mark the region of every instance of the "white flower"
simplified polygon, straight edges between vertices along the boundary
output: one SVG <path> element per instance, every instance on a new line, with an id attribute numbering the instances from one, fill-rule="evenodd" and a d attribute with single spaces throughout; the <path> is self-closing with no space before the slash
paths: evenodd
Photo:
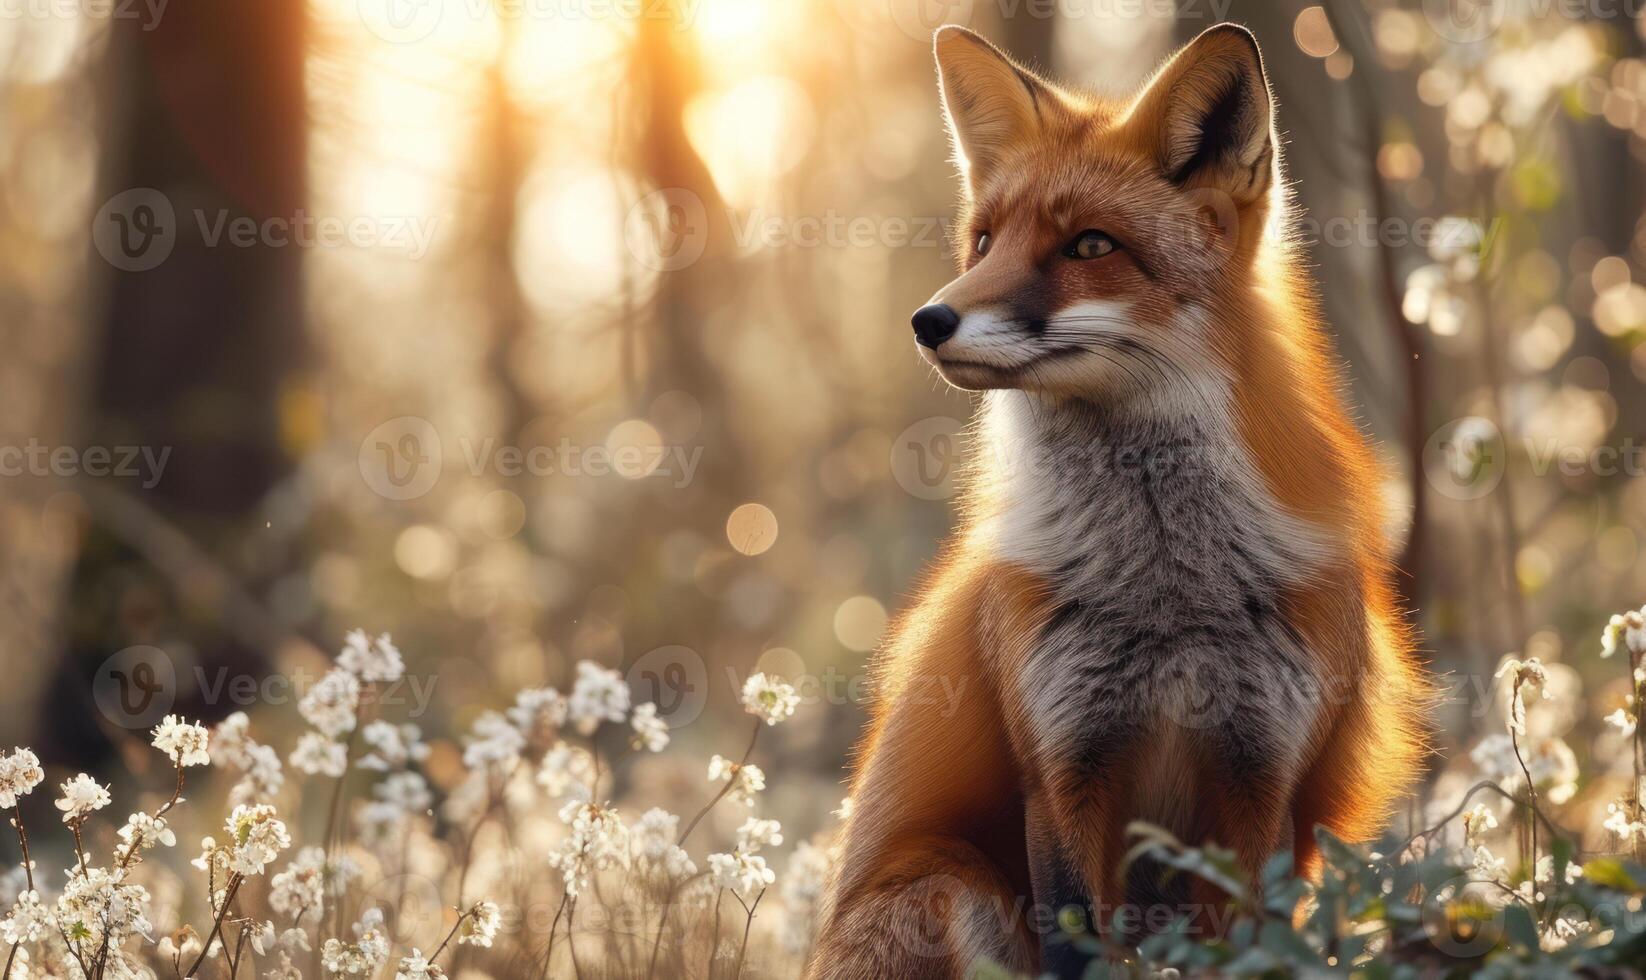
<path id="1" fill-rule="evenodd" d="M 263 980 L 303 980 L 303 974 L 293 961 L 292 954 L 285 949 L 281 949 L 278 953 L 278 958 L 274 966 L 263 973 Z"/>
<path id="2" fill-rule="evenodd" d="M 1602 825 L 1604 829 L 1618 836 L 1620 843 L 1627 845 L 1638 838 L 1646 838 L 1646 821 L 1630 818 L 1629 813 L 1634 809 L 1633 802 L 1631 801 L 1623 805 L 1614 802 L 1607 805 L 1608 815 Z"/>
<path id="3" fill-rule="evenodd" d="M 486 711 L 477 718 L 466 741 L 463 759 L 464 765 L 471 770 L 479 770 L 494 765 L 504 769 L 512 765 L 525 747 L 525 737 L 502 715 L 494 711 Z"/>
<path id="4" fill-rule="evenodd" d="M 1550 737 L 1539 741 L 1532 747 L 1526 762 L 1534 784 L 1545 799 L 1554 804 L 1567 803 L 1576 793 L 1580 772 L 1575 754 L 1565 741 L 1557 737 Z"/>
<path id="5" fill-rule="evenodd" d="M 1520 748 L 1535 787 L 1549 802 L 1557 804 L 1569 801 L 1576 792 L 1576 781 L 1580 774 L 1575 755 L 1569 746 L 1559 737 L 1548 737 Z M 1509 734 L 1499 733 L 1483 737 L 1470 754 L 1471 760 L 1484 777 L 1499 783 L 1507 792 L 1518 793 L 1526 781 Z"/>
<path id="6" fill-rule="evenodd" d="M 212 732 L 208 752 L 213 764 L 220 766 L 231 766 L 242 769 L 246 768 L 244 757 L 249 746 L 256 744 L 249 738 L 249 719 L 244 711 L 236 711 L 220 722 Z"/>
<path id="7" fill-rule="evenodd" d="M 165 960 L 181 959 L 185 965 L 201 952 L 202 945 L 199 935 L 191 926 L 185 925 L 160 939 L 156 946 L 156 952 Z"/>
<path id="8" fill-rule="evenodd" d="M 258 875 L 264 872 L 266 865 L 292 844 L 284 823 L 276 817 L 275 807 L 266 804 L 237 806 L 227 820 L 225 826 L 230 835 L 231 849 L 229 856 L 229 866 L 232 871 L 245 875 Z"/>
<path id="9" fill-rule="evenodd" d="M 768 868 L 763 857 L 739 851 L 730 854 L 718 853 L 709 855 L 708 859 L 712 881 L 716 887 L 731 889 L 747 899 L 775 881 L 775 873 Z"/>
<path id="10" fill-rule="evenodd" d="M 696 874 L 696 867 L 686 852 L 676 844 L 679 831 L 679 817 L 659 808 L 652 808 L 642 815 L 630 828 L 631 855 L 634 861 L 643 871 L 660 873 L 670 880 L 676 880 Z"/>
<path id="11" fill-rule="evenodd" d="M 568 716 L 580 734 L 591 735 L 602 721 L 622 722 L 630 706 L 630 692 L 621 675 L 616 671 L 603 668 L 592 661 L 584 660 L 577 664 L 577 675 L 568 704 Z"/>
<path id="12" fill-rule="evenodd" d="M 758 671 L 747 678 L 742 688 L 741 699 L 746 711 L 765 721 L 769 725 L 775 725 L 793 715 L 800 701 L 793 686 Z"/>
<path id="13" fill-rule="evenodd" d="M 207 836 L 202 838 L 200 855 L 189 862 L 201 872 L 214 873 L 214 866 L 221 867 L 224 863 L 224 853 L 217 845 L 213 837 Z"/>
<path id="14" fill-rule="evenodd" d="M 424 778 L 416 772 L 402 771 L 390 775 L 372 788 L 374 798 L 360 810 L 358 819 L 361 826 L 377 840 L 385 841 L 400 830 L 402 823 L 410 816 L 428 812 L 433 803 L 433 797 Z"/>
<path id="15" fill-rule="evenodd" d="M 1611 657 L 1621 648 L 1625 647 L 1635 654 L 1646 654 L 1646 605 L 1642 608 L 1611 616 L 1602 634 L 1601 643 L 1602 647 L 1601 652 L 1602 657 Z"/>
<path id="16" fill-rule="evenodd" d="M 1507 860 L 1494 856 L 1484 844 L 1465 850 L 1472 857 L 1471 869 L 1476 876 L 1487 881 L 1506 881 L 1508 874 Z"/>
<path id="17" fill-rule="evenodd" d="M 57 808 L 63 812 L 63 821 L 67 823 L 82 819 L 109 804 L 111 798 L 107 789 L 97 783 L 89 775 L 82 773 L 61 785 L 62 797 L 56 801 Z"/>
<path id="18" fill-rule="evenodd" d="M 373 794 L 378 800 L 395 807 L 407 814 L 420 813 L 428 810 L 434 801 L 425 779 L 418 773 L 407 771 L 391 774 L 373 788 Z"/>
<path id="19" fill-rule="evenodd" d="M 24 891 L 0 926 L 0 937 L 9 945 L 37 942 L 56 931 L 51 909 L 43 904 L 37 891 Z"/>
<path id="20" fill-rule="evenodd" d="M 30 794 L 44 779 L 44 773 L 36 756 L 30 749 L 18 747 L 11 754 L 0 754 L 0 809 L 11 809 L 17 806 L 17 798 Z"/>
<path id="21" fill-rule="evenodd" d="M 301 952 L 311 952 L 312 948 L 308 940 L 307 930 L 300 927 L 291 927 L 281 933 L 279 939 L 279 945 L 282 950 L 294 953 Z"/>
<path id="22" fill-rule="evenodd" d="M 325 858 L 323 849 L 312 846 L 300 849 L 283 870 L 270 878 L 269 904 L 276 912 L 291 917 L 294 922 L 304 916 L 312 916 L 317 922 L 324 914 L 324 888 L 323 877 Z"/>
<path id="23" fill-rule="evenodd" d="M 1630 650 L 1636 654 L 1646 654 L 1646 604 L 1639 609 L 1631 611 L 1623 616 L 1625 641 Z"/>
<path id="24" fill-rule="evenodd" d="M 1606 659 L 1613 656 L 1623 644 L 1623 639 L 1626 628 L 1626 623 L 1623 615 L 1613 614 L 1603 629 L 1601 640 L 1601 656 Z"/>
<path id="25" fill-rule="evenodd" d="M 143 812 L 137 812 L 130 815 L 127 822 L 117 833 L 129 850 L 133 845 L 134 839 L 140 849 L 149 849 L 158 844 L 168 847 L 174 846 L 176 842 L 175 834 L 167 825 L 165 819 Z"/>
<path id="26" fill-rule="evenodd" d="M 365 683 L 392 683 L 401 679 L 404 674 L 404 662 L 400 651 L 395 647 L 387 633 L 381 634 L 373 641 L 363 630 L 356 629 L 346 635 L 344 647 L 337 659 L 338 666 Z"/>
<path id="27" fill-rule="evenodd" d="M 783 839 L 779 822 L 775 820 L 755 818 L 751 816 L 738 828 L 736 849 L 748 853 L 754 853 L 768 846 L 782 845 Z"/>
<path id="28" fill-rule="evenodd" d="M 127 882 L 121 873 L 97 867 L 87 867 L 70 875 L 56 903 L 54 914 L 57 928 L 70 937 L 83 949 L 96 949 L 106 945 L 112 950 L 120 948 L 131 935 L 148 936 L 152 930 L 147 917 L 150 897 L 145 887 Z"/>
<path id="29" fill-rule="evenodd" d="M 716 754 L 711 759 L 708 769 L 708 780 L 713 783 L 730 783 L 729 799 L 744 805 L 752 805 L 755 794 L 764 789 L 765 785 L 764 773 L 758 766 L 751 764 L 739 765 Z"/>
<path id="30" fill-rule="evenodd" d="M 552 687 L 525 689 L 517 693 L 515 705 L 508 710 L 508 718 L 530 742 L 541 744 L 554 736 L 566 721 L 568 710 L 567 699 Z"/>
<path id="31" fill-rule="evenodd" d="M 666 747 L 670 739 L 668 724 L 657 716 L 657 705 L 652 702 L 646 702 L 635 708 L 631 717 L 631 725 L 636 733 L 632 741 L 635 748 L 659 753 Z"/>
<path id="32" fill-rule="evenodd" d="M 627 830 L 615 810 L 594 803 L 574 800 L 560 811 L 560 819 L 571 827 L 571 833 L 550 856 L 550 864 L 561 871 L 567 894 L 575 897 L 587 885 L 593 872 L 614 865 L 626 865 L 630 858 Z"/>
<path id="33" fill-rule="evenodd" d="M 1565 947 L 1574 939 L 1581 935 L 1589 933 L 1592 929 L 1592 924 L 1588 920 L 1563 917 L 1556 917 L 1547 930 L 1540 935 L 1540 947 L 1545 952 L 1557 952 Z"/>
<path id="34" fill-rule="evenodd" d="M 381 909 L 374 907 L 366 910 L 354 928 L 357 939 L 351 944 L 335 938 L 327 939 L 322 948 L 322 966 L 332 973 L 368 977 L 374 975 L 387 960 L 390 952 L 390 945 L 382 930 L 383 916 Z"/>
<path id="35" fill-rule="evenodd" d="M 1482 737 L 1470 754 L 1471 763 L 1487 778 L 1505 785 L 1520 776 L 1519 764 L 1515 756 L 1513 742 L 1507 734 L 1497 733 Z"/>
<path id="36" fill-rule="evenodd" d="M 442 969 L 424 957 L 419 949 L 413 948 L 410 955 L 401 959 L 397 967 L 396 980 L 444 980 L 446 975 Z"/>
<path id="37" fill-rule="evenodd" d="M 792 954 L 801 956 L 811 948 L 816 929 L 817 913 L 825 891 L 830 867 L 827 851 L 807 841 L 801 841 L 795 849 L 783 876 L 780 892 L 787 912 L 782 940 L 784 947 Z"/>
<path id="38" fill-rule="evenodd" d="M 335 668 L 310 687 L 299 703 L 299 712 L 308 723 L 327 736 L 336 738 L 353 730 L 356 723 L 361 687 L 361 682 L 356 675 L 342 668 Z"/>
<path id="39" fill-rule="evenodd" d="M 361 730 L 362 740 L 373 749 L 357 763 L 360 768 L 372 770 L 387 771 L 403 768 L 413 762 L 421 762 L 429 756 L 430 747 L 421 741 L 421 730 L 414 724 L 397 725 L 379 720 L 368 724 Z"/>
<path id="40" fill-rule="evenodd" d="M 230 789 L 229 802 L 231 806 L 271 798 L 277 794 L 283 785 L 284 777 L 278 755 L 272 747 L 250 742 L 244 747 L 243 760 L 243 777 Z"/>
<path id="41" fill-rule="evenodd" d="M 535 779 L 551 797 L 562 797 L 573 784 L 588 787 L 592 782 L 594 774 L 594 759 L 587 750 L 570 745 L 562 741 L 555 744 L 544 756 Z"/>
<path id="42" fill-rule="evenodd" d="M 305 732 L 300 737 L 288 760 L 293 767 L 306 774 L 334 778 L 341 777 L 347 770 L 347 746 L 319 732 Z"/>
<path id="43" fill-rule="evenodd" d="M 1552 881 L 1554 874 L 1554 863 L 1552 855 L 1543 855 L 1538 860 L 1535 866 L 1534 877 L 1539 884 L 1546 884 Z M 1564 871 L 1564 883 L 1570 885 L 1581 879 L 1583 874 L 1581 865 L 1574 861 L 1569 861 L 1566 865 Z"/>
<path id="44" fill-rule="evenodd" d="M 1616 726 L 1620 731 L 1622 737 L 1626 739 L 1632 737 L 1636 730 L 1637 724 L 1637 717 L 1627 707 L 1619 707 L 1603 719 L 1606 723 Z"/>
<path id="45" fill-rule="evenodd" d="M 1461 815 L 1466 843 L 1472 846 L 1478 843 L 1481 835 L 1485 832 L 1495 828 L 1499 825 L 1495 815 L 1484 803 L 1477 803 Z"/>
<path id="46" fill-rule="evenodd" d="M 490 948 L 498 932 L 501 920 L 499 907 L 495 903 L 488 901 L 482 901 L 475 904 L 470 910 L 459 929 L 457 941 L 460 945 L 471 945 Z"/>
<path id="47" fill-rule="evenodd" d="M 631 836 L 635 857 L 653 860 L 661 858 L 669 845 L 673 845 L 678 837 L 679 817 L 655 806 L 647 811 L 632 825 Z"/>
<path id="48" fill-rule="evenodd" d="M 202 725 L 185 722 L 174 715 L 167 715 L 152 732 L 153 746 L 168 755 L 177 766 L 191 766 L 208 765 L 211 761 L 208 751 L 210 734 Z"/>
<path id="49" fill-rule="evenodd" d="M 254 951 L 259 955 L 267 955 L 274 950 L 277 939 L 277 933 L 273 921 L 264 920 L 261 924 L 247 930 L 246 935 Z"/>
<path id="50" fill-rule="evenodd" d="M 1526 706 L 1524 702 L 1523 689 L 1527 686 L 1536 686 L 1546 700 L 1552 696 L 1546 688 L 1548 679 L 1546 671 L 1538 657 L 1531 657 L 1524 661 L 1508 656 L 1493 677 L 1500 678 L 1510 674 L 1511 684 L 1509 695 L 1509 716 L 1507 721 L 1509 730 L 1518 736 L 1525 737 Z"/>

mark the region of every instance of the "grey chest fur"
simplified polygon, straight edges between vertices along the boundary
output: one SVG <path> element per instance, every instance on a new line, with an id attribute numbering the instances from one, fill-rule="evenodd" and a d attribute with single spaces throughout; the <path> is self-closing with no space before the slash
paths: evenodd
<path id="1" fill-rule="evenodd" d="M 1054 609 L 1018 679 L 1043 750 L 1074 763 L 1077 774 L 1101 778 L 1110 760 L 1126 749 L 1192 743 L 1232 780 L 1266 779 L 1298 757 L 1313 716 L 1315 681 L 1303 640 L 1281 613 L 1282 596 L 1310 565 L 1310 534 L 1282 515 L 1258 485 L 1232 436 L 1213 418 L 1118 417 L 1088 405 L 1030 412 L 1020 419 L 1008 514 L 1000 526 L 1003 552 L 1050 582 Z"/>

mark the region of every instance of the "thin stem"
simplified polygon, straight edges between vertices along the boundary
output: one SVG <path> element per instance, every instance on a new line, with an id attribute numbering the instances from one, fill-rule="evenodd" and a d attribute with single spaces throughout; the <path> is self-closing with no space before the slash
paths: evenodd
<path id="1" fill-rule="evenodd" d="M 1510 731 L 1513 750 L 1527 784 L 1528 801 L 1531 812 L 1535 814 L 1537 810 L 1535 787 L 1527 765 L 1521 753 L 1518 732 L 1511 726 Z M 1538 842 L 1536 818 L 1528 817 L 1528 828 L 1530 835 L 1530 874 L 1533 884 L 1533 894 L 1536 894 L 1536 868 L 1538 857 Z M 1521 689 L 1524 679 L 1517 671 L 1512 695 L 1511 712 L 1516 705 L 1521 705 Z M 1524 724 L 1524 708 L 1522 708 L 1522 724 Z"/>
<path id="2" fill-rule="evenodd" d="M 1629 668 L 1629 679 L 1632 696 L 1630 705 L 1636 718 L 1636 727 L 1632 741 L 1634 781 L 1631 790 L 1632 820 L 1638 822 L 1642 820 L 1643 805 L 1641 795 L 1643 772 L 1646 767 L 1646 725 L 1640 724 L 1640 717 L 1643 709 L 1641 696 L 1642 690 L 1636 679 L 1640 674 L 1641 655 L 1631 644 L 1628 648 L 1630 657 Z M 1636 861 L 1641 860 L 1643 848 L 1641 835 L 1632 835 Z"/>
<path id="3" fill-rule="evenodd" d="M 742 967 L 749 939 L 753 918 L 766 889 L 762 888 L 751 905 L 744 905 L 747 917 L 741 943 L 735 963 L 734 980 L 740 980 Z M 734 893 L 734 897 L 743 905 L 742 898 Z"/>
<path id="4" fill-rule="evenodd" d="M 744 753 L 734 769 L 732 776 L 710 802 L 697 813 L 684 830 L 677 841 L 677 846 L 682 846 L 698 824 L 732 789 L 738 782 L 738 774 L 747 763 L 752 754 L 763 726 L 763 722 L 756 718 L 752 735 Z"/>
<path id="5" fill-rule="evenodd" d="M 472 908 L 465 912 L 458 907 L 459 916 L 451 929 L 440 944 L 428 958 L 431 965 L 445 949 L 455 936 L 465 920 L 474 913 Z"/>
<path id="6" fill-rule="evenodd" d="M 575 929 L 574 925 L 577 900 L 574 896 L 569 902 L 567 920 L 567 946 L 573 966 L 574 976 L 579 980 L 583 980 L 575 946 Z"/>
<path id="7" fill-rule="evenodd" d="M 712 980 L 714 972 L 715 959 L 718 952 L 721 927 L 721 906 L 725 891 L 722 887 L 717 893 L 708 959 L 706 977 Z"/>
<path id="8" fill-rule="evenodd" d="M 180 761 L 176 767 L 176 780 L 173 793 L 169 800 L 160 807 L 151 815 L 151 819 L 158 821 L 179 802 L 184 786 L 184 768 Z M 139 830 L 134 832 L 119 863 L 119 869 L 124 870 L 129 866 L 143 839 L 143 832 Z"/>
<path id="9" fill-rule="evenodd" d="M 26 875 L 28 890 L 34 892 L 35 888 L 27 836 L 19 802 L 14 809 L 14 826 L 18 833 L 22 854 L 22 860 Z M 0 980 L 9 980 L 16 953 L 21 943 L 20 941 L 11 945 L 4 968 L 4 972 L 0 974 Z"/>
<path id="10" fill-rule="evenodd" d="M 1399 845 L 1392 853 L 1397 855 L 1404 852 L 1420 839 L 1425 840 L 1439 833 L 1453 820 L 1463 813 L 1468 807 L 1470 799 L 1479 791 L 1489 789 L 1512 803 L 1520 802 L 1518 798 L 1493 781 L 1483 780 L 1473 785 L 1464 795 L 1461 801 L 1453 811 L 1434 825 L 1414 834 Z M 1534 808 L 1534 816 L 1543 823 L 1552 836 L 1559 836 L 1557 827 Z"/>
<path id="11" fill-rule="evenodd" d="M 186 974 L 187 979 L 195 977 L 221 930 L 224 919 L 243 879 L 243 875 L 236 872 L 231 874 L 222 905 L 217 911 L 212 928 L 205 940 L 200 953 Z"/>
<path id="12" fill-rule="evenodd" d="M 328 821 L 325 838 L 325 861 L 322 871 L 322 888 L 326 886 L 326 876 L 335 865 L 333 860 L 339 839 L 345 786 L 358 744 L 359 734 L 365 721 L 365 710 L 375 690 L 375 684 L 368 684 L 362 690 L 354 712 L 354 721 L 345 750 L 345 763 L 343 771 L 337 778 L 330 803 Z M 340 894 L 333 903 L 333 931 L 338 934 L 342 931 L 341 909 L 342 903 Z"/>
<path id="13" fill-rule="evenodd" d="M 1528 635 L 1525 600 L 1516 567 L 1521 545 L 1514 494 L 1514 482 L 1507 470 L 1508 460 L 1504 459 L 1504 478 L 1496 487 L 1494 496 L 1502 540 L 1501 556 L 1503 584 L 1514 636 L 1508 648 L 1522 651 Z M 1484 365 L 1493 420 L 1507 440 L 1508 413 L 1506 408 L 1504 366 L 1498 348 L 1498 320 L 1490 265 L 1487 256 L 1482 256 L 1481 268 L 1476 278 L 1476 293 L 1482 315 L 1481 358 Z M 1482 213 L 1491 213 L 1493 175 L 1483 172 L 1479 178 Z"/>
<path id="14" fill-rule="evenodd" d="M 733 788 L 743 767 L 747 765 L 755 748 L 764 723 L 757 718 L 746 749 L 733 771 L 731 777 L 715 796 L 693 818 L 679 836 L 676 846 L 683 847 L 687 839 L 698 824 Z M 651 980 L 655 975 L 657 960 L 669 913 L 681 883 L 673 883 L 666 895 L 659 919 L 658 931 L 654 941 L 647 973 L 647 980 Z"/>
<path id="15" fill-rule="evenodd" d="M 553 948 L 559 921 L 566 907 L 569 894 L 563 893 L 562 900 L 557 909 L 556 915 L 551 923 L 551 927 L 543 959 L 543 980 L 548 980 L 550 970 L 552 963 Z"/>
<path id="16" fill-rule="evenodd" d="M 70 823 L 75 849 L 79 862 L 78 866 L 80 875 L 85 878 L 87 872 L 87 861 L 82 840 L 81 827 L 84 817 L 80 817 Z"/>
<path id="17" fill-rule="evenodd" d="M 28 840 L 19 803 L 14 810 L 15 826 L 18 832 L 28 887 L 30 891 L 35 891 L 35 884 L 32 871 L 32 861 L 30 857 Z"/>
<path id="18" fill-rule="evenodd" d="M 230 972 L 230 980 L 235 980 L 239 966 L 242 960 L 247 934 L 247 926 L 242 924 L 233 955 L 229 960 Z"/>

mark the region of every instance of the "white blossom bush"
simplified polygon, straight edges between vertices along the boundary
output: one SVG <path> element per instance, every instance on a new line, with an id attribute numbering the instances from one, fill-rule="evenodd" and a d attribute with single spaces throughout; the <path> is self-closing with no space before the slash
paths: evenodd
<path id="1" fill-rule="evenodd" d="M 11 907 L 0 924 L 8 955 L 3 978 L 260 977 L 266 980 L 552 976 L 676 976 L 730 961 L 741 974 L 753 944 L 764 972 L 797 973 L 810 941 L 828 863 L 823 843 L 803 842 L 778 898 L 764 904 L 768 928 L 752 930 L 766 894 L 780 879 L 768 859 L 785 840 L 779 821 L 755 813 L 766 776 L 753 761 L 762 731 L 792 717 L 800 700 L 791 685 L 761 673 L 741 689 L 752 732 L 737 762 L 715 755 L 688 819 L 657 806 L 637 811 L 615 796 L 632 760 L 661 754 L 671 743 L 670 727 L 653 702 L 634 704 L 622 674 L 588 661 L 578 662 L 569 694 L 546 686 L 519 691 L 512 706 L 479 712 L 456 748 L 440 759 L 416 723 L 384 715 L 383 693 L 405 678 L 405 659 L 389 636 L 351 631 L 331 668 L 301 695 L 296 711 L 304 726 L 284 754 L 254 734 L 252 717 L 236 711 L 212 728 L 168 714 L 148 739 L 172 775 L 158 804 L 111 822 L 114 791 L 87 772 L 66 775 L 53 801 L 64 838 L 47 845 L 30 837 L 23 804 L 48 778 L 40 760 L 26 747 L 0 754 L 0 807 L 10 811 L 22 862 L 0 879 L 0 896 Z M 705 817 L 721 806 L 747 810 L 726 851 L 694 858 L 688 846 L 708 844 Z M 43 875 L 30 848 L 66 855 L 62 872 Z M 188 826 L 206 829 L 192 858 L 175 853 Z M 184 799 L 219 800 L 221 818 Z M 597 924 L 629 915 L 624 933 Z M 305 826 L 305 811 L 323 814 L 323 827 Z"/>

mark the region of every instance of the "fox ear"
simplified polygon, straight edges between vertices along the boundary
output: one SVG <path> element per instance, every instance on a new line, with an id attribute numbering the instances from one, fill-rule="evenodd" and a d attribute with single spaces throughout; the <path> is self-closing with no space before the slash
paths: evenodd
<path id="1" fill-rule="evenodd" d="M 951 25 L 939 28 L 934 35 L 934 51 L 939 73 L 941 91 L 949 128 L 969 183 L 974 187 L 998 166 L 1010 145 L 1038 131 L 1041 107 L 1053 97 L 1048 86 L 1025 69 L 1019 67 L 985 39 L 963 28 Z"/>
<path id="2" fill-rule="evenodd" d="M 1233 24 L 1219 24 L 1201 33 L 1158 72 L 1133 109 L 1142 118 L 1157 120 L 1156 150 L 1162 172 L 1173 182 L 1184 187 L 1219 189 L 1241 204 L 1251 203 L 1266 194 L 1273 180 L 1274 138 L 1272 131 L 1272 100 L 1256 39 L 1247 29 Z"/>

